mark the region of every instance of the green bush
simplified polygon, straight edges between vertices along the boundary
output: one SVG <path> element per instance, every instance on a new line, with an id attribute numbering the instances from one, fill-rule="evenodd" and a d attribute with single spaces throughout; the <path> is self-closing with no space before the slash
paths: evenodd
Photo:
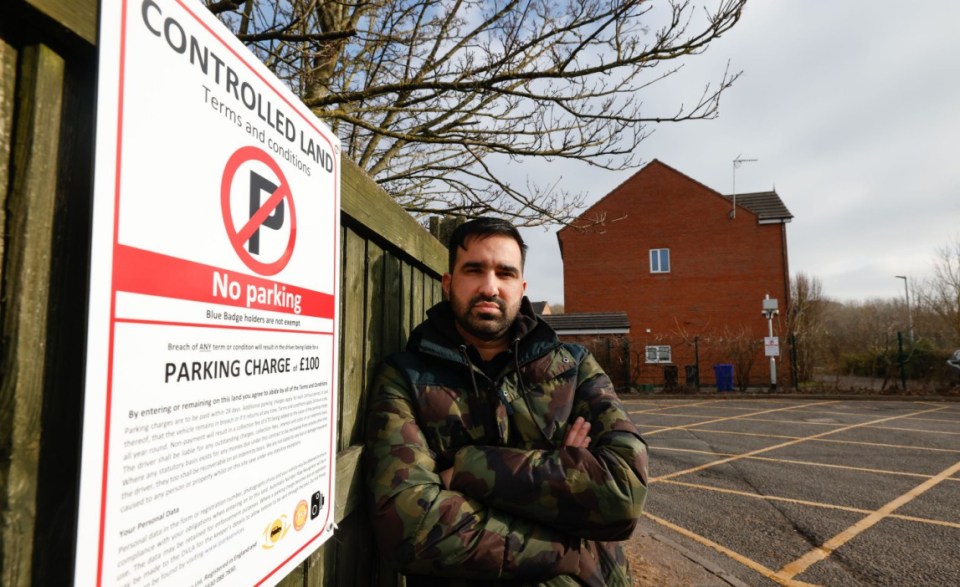
<path id="1" fill-rule="evenodd" d="M 921 339 L 913 345 L 905 344 L 903 351 L 903 373 L 907 379 L 918 380 L 934 380 L 949 379 L 950 373 L 946 362 L 953 350 L 934 349 L 929 341 Z M 866 352 L 840 356 L 843 373 L 850 375 L 881 378 L 890 377 L 899 377 L 901 373 L 900 368 L 901 359 L 897 348 L 883 352 Z"/>

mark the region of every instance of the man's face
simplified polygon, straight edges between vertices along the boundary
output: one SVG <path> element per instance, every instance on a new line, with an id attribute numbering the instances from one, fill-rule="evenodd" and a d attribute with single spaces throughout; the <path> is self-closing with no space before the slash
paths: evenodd
<path id="1" fill-rule="evenodd" d="M 523 279 L 521 250 L 516 241 L 506 236 L 495 235 L 484 237 L 470 237 L 465 241 L 466 249 L 458 249 L 452 273 L 444 274 L 442 283 L 444 294 L 451 303 L 456 319 L 458 329 L 469 343 L 474 340 L 494 341 L 507 335 L 519 310 L 520 303 L 525 291 L 526 283 Z"/>

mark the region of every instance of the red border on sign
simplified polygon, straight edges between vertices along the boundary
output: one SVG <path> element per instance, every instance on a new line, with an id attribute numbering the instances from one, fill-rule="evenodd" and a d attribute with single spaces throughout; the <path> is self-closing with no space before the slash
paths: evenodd
<path id="1" fill-rule="evenodd" d="M 115 267 L 111 275 L 107 368 L 104 414 L 104 435 L 97 558 L 97 570 L 96 583 L 99 587 L 103 583 L 103 574 L 109 459 L 116 325 L 122 321 L 116 318 L 117 276 Z M 117 115 L 114 189 L 113 246 L 115 253 L 119 245 L 119 217 L 121 194 L 121 181 L 125 96 L 125 73 L 127 44 L 128 0 L 121 0 L 120 37 L 118 52 Z M 220 34 L 212 29 L 198 17 L 194 10 L 184 4 L 182 0 L 173 0 L 216 40 L 284 103 L 288 105 L 304 124 L 315 131 L 327 144 L 332 153 L 339 153 L 324 133 L 320 131 L 314 120 L 306 115 L 280 92 L 272 81 L 259 73 L 247 58 L 231 47 Z M 309 539 L 294 553 L 257 581 L 257 585 L 264 583 L 278 571 L 318 540 L 326 532 L 333 509 L 332 503 L 327 506 L 327 513 L 320 531 Z M 340 206 L 340 188 L 339 166 L 335 164 L 333 172 L 333 190 L 331 206 L 337 211 Z M 337 284 L 339 277 L 339 251 L 336 246 L 327 251 L 332 257 L 332 284 Z M 331 410 L 329 445 L 332 452 L 336 446 L 336 410 Z M 335 459 L 329 458 L 327 495 L 332 495 L 333 472 Z M 331 234 L 338 235 L 340 214 L 333 214 L 331 220 Z M 336 385 L 332 385 L 330 391 L 333 405 L 339 403 Z M 336 343 L 331 358 L 331 373 L 336 372 Z"/>
<path id="2" fill-rule="evenodd" d="M 118 245 L 115 251 L 114 267 L 116 272 L 115 285 L 117 291 L 231 306 L 252 310 L 263 310 L 300 316 L 334 319 L 334 295 L 326 293 L 317 292 L 291 285 L 223 269 L 125 245 Z M 260 291 L 281 292 L 280 300 L 286 299 L 287 295 L 297 296 L 297 307 L 292 307 L 288 304 L 277 303 L 269 305 L 258 300 L 248 301 L 248 294 Z M 235 299 L 216 294 L 212 285 L 219 276 L 241 285 L 239 298 Z"/>
<path id="3" fill-rule="evenodd" d="M 253 146 L 245 146 L 237 150 L 228 160 L 221 180 L 221 205 L 224 223 L 228 237 L 235 251 L 247 267 L 261 275 L 274 275 L 280 272 L 288 263 L 292 255 L 296 239 L 296 216 L 293 198 L 288 181 L 277 163 L 263 150 Z M 280 185 L 275 191 L 243 227 L 237 230 L 233 222 L 231 203 L 231 187 L 236 173 L 240 166 L 249 161 L 257 161 L 267 166 L 276 176 Z M 243 246 L 284 199 L 288 204 L 291 224 L 290 235 L 284 251 L 278 259 L 271 263 L 266 263 L 254 258 Z"/>

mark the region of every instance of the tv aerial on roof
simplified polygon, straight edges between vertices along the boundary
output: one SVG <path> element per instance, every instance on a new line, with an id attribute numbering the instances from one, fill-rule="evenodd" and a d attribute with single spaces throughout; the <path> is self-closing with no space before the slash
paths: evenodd
<path id="1" fill-rule="evenodd" d="M 744 159 L 740 154 L 733 160 L 732 165 L 733 182 L 732 189 L 732 210 L 729 216 L 733 220 L 736 216 L 736 171 L 743 163 L 750 162 L 755 162 L 759 160 L 755 158 Z"/>

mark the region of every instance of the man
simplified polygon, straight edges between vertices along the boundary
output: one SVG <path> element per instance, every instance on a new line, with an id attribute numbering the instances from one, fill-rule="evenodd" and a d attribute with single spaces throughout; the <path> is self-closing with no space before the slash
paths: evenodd
<path id="1" fill-rule="evenodd" d="M 449 272 L 441 279 L 445 300 L 429 310 L 427 320 L 413 331 L 406 350 L 387 359 L 374 386 L 367 419 L 365 465 L 373 524 L 382 555 L 393 558 L 407 575 L 407 584 L 463 584 L 630 585 L 629 571 L 619 545 L 605 541 L 627 540 L 634 528 L 646 497 L 647 448 L 596 360 L 580 346 L 560 343 L 553 331 L 535 315 L 524 293 L 523 267 L 526 247 L 515 227 L 500 219 L 482 218 L 465 223 L 453 233 L 449 246 Z"/>

